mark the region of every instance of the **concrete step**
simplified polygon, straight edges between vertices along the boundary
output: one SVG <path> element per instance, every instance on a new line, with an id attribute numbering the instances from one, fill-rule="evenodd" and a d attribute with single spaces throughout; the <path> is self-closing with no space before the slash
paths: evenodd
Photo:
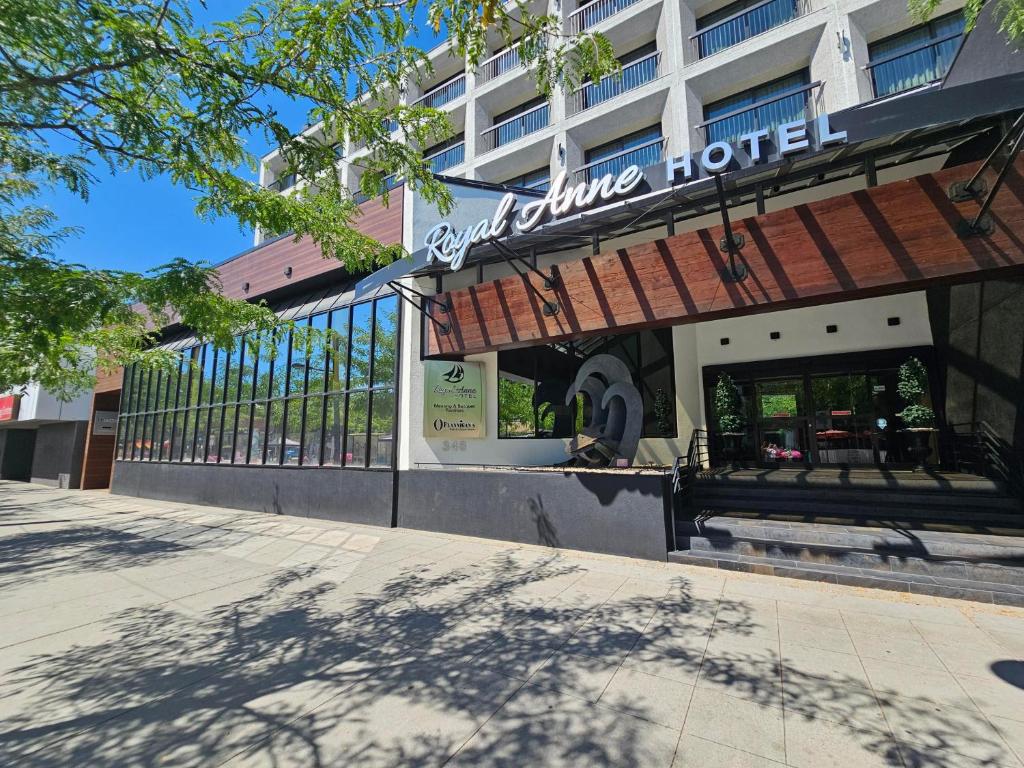
<path id="1" fill-rule="evenodd" d="M 891 558 L 914 557 L 939 561 L 952 559 L 1001 565 L 1024 566 L 1024 537 L 996 536 L 880 528 L 769 520 L 749 520 L 726 517 L 714 517 L 703 520 L 677 523 L 677 535 L 699 542 L 712 542 L 715 547 L 726 547 L 730 542 L 749 541 L 783 543 L 793 546 L 829 546 Z"/>
<path id="2" fill-rule="evenodd" d="M 754 502 L 759 505 L 810 504 L 847 505 L 853 507 L 897 506 L 902 508 L 946 510 L 974 510 L 1006 514 L 1024 515 L 1024 506 L 1019 499 L 1005 494 L 984 492 L 948 492 L 936 490 L 920 491 L 908 489 L 856 488 L 780 485 L 762 485 L 733 482 L 725 483 L 697 482 L 693 490 L 694 498 L 700 503 L 719 506 Z"/>
<path id="3" fill-rule="evenodd" d="M 861 587 L 866 587 L 998 604 L 1024 607 L 1024 586 L 913 573 L 902 571 L 884 571 L 875 569 L 825 563 L 814 563 L 770 557 L 758 557 L 725 552 L 677 550 L 668 554 L 669 561 L 685 564 Z"/>

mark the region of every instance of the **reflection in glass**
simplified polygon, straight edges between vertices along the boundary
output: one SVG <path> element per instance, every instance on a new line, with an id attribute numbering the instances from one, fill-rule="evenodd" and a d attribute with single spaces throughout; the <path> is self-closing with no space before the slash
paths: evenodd
<path id="1" fill-rule="evenodd" d="M 306 369 L 310 351 L 311 339 L 307 322 L 299 322 L 292 332 L 291 359 L 289 371 L 290 375 L 288 389 L 288 395 L 302 395 L 305 388 Z"/>
<path id="2" fill-rule="evenodd" d="M 332 395 L 327 397 L 324 420 L 325 426 L 323 457 L 323 465 L 341 466 L 343 457 L 344 405 L 345 395 Z"/>
<path id="3" fill-rule="evenodd" d="M 372 399 L 372 427 L 370 431 L 369 452 L 369 465 L 376 467 L 386 467 L 392 465 L 393 448 L 395 397 L 393 389 L 373 391 Z"/>
<path id="4" fill-rule="evenodd" d="M 328 391 L 337 391 L 345 389 L 347 385 L 347 367 L 349 340 L 349 323 L 350 307 L 331 312 L 331 335 L 328 386 Z"/>
<path id="5" fill-rule="evenodd" d="M 305 426 L 302 454 L 302 465 L 316 465 L 320 462 L 324 398 L 314 396 L 308 398 L 306 403 Z"/>
<path id="6" fill-rule="evenodd" d="M 311 394 L 323 392 L 325 383 L 325 373 L 327 361 L 327 333 L 328 313 L 313 316 L 311 324 L 312 331 L 308 365 L 309 369 L 307 391 Z"/>
<path id="7" fill-rule="evenodd" d="M 346 444 L 345 465 L 361 467 L 366 465 L 368 401 L 368 394 L 365 390 L 349 394 L 346 436 Z"/>
<path id="8" fill-rule="evenodd" d="M 286 414 L 283 464 L 295 465 L 299 464 L 299 460 L 302 432 L 303 398 L 294 398 L 286 401 Z"/>
<path id="9" fill-rule="evenodd" d="M 282 447 L 285 404 L 284 400 L 273 400 L 268 405 L 268 420 L 266 444 L 266 454 L 265 463 L 272 465 L 280 464 L 282 459 Z"/>
<path id="10" fill-rule="evenodd" d="M 366 387 L 369 380 L 369 371 L 370 349 L 372 322 L 372 303 L 368 302 L 353 307 L 349 376 L 349 389 Z"/>
<path id="11" fill-rule="evenodd" d="M 220 461 L 219 445 L 221 437 L 221 429 L 223 413 L 223 407 L 218 406 L 210 408 L 210 418 L 206 457 L 206 461 L 212 463 L 216 463 Z"/>
<path id="12" fill-rule="evenodd" d="M 248 464 L 262 464 L 263 461 L 267 430 L 266 421 L 266 405 L 261 403 L 254 405 L 251 421 L 249 455 Z"/>
<path id="13" fill-rule="evenodd" d="M 397 330 L 398 300 L 396 296 L 378 300 L 375 312 L 375 330 L 373 372 L 373 386 L 392 384 L 394 380 L 397 349 Z"/>
<path id="14" fill-rule="evenodd" d="M 195 463 L 201 463 L 205 461 L 206 456 L 207 434 L 207 430 L 209 422 L 209 408 L 199 408 L 195 415 L 196 421 L 196 429 L 193 454 Z"/>
<path id="15" fill-rule="evenodd" d="M 246 404 L 238 407 L 238 420 L 236 434 L 234 442 L 234 450 L 232 462 L 238 464 L 242 464 L 246 463 L 250 440 L 250 433 L 251 405 Z"/>

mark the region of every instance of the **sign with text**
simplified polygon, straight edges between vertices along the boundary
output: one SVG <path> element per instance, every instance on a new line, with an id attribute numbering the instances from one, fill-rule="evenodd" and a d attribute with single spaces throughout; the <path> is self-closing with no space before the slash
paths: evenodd
<path id="1" fill-rule="evenodd" d="M 424 438 L 483 438 L 486 434 L 484 399 L 484 370 L 482 362 L 425 361 L 424 422 Z"/>
<path id="2" fill-rule="evenodd" d="M 8 395 L 4 396 L 0 396 L 0 421 L 11 421 L 17 419 L 19 410 L 20 398 L 18 395 Z"/>
<path id="3" fill-rule="evenodd" d="M 93 429 L 93 435 L 112 435 L 116 434 L 116 430 L 118 415 L 118 411 L 101 411 L 99 410 L 94 412 Z"/>

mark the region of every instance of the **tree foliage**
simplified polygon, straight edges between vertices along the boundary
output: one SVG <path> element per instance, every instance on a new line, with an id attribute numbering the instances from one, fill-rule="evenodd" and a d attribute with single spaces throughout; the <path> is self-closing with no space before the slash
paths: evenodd
<path id="1" fill-rule="evenodd" d="M 723 433 L 738 433 L 742 431 L 744 422 L 742 415 L 743 403 L 739 392 L 732 378 L 727 373 L 721 373 L 716 383 L 714 391 L 714 409 L 718 422 L 719 429 Z"/>
<path id="2" fill-rule="evenodd" d="M 43 187 L 60 186 L 86 199 L 101 170 L 139 172 L 145 179 L 163 175 L 194 193 L 198 216 L 227 216 L 264 233 L 310 236 L 329 258 L 338 259 L 354 272 L 366 272 L 399 256 L 400 248 L 380 245 L 351 226 L 359 208 L 336 174 L 336 144 L 347 137 L 366 146 L 360 192 L 385 194 L 384 178 L 396 174 L 443 210 L 450 204 L 445 188 L 434 179 L 420 150 L 452 132 L 444 113 L 423 106 L 400 106 L 396 97 L 408 84 L 430 76 L 431 62 L 416 41 L 432 30 L 450 32 L 453 52 L 472 68 L 488 55 L 488 35 L 499 35 L 507 46 L 518 40 L 521 59 L 533 69 L 540 93 L 607 74 L 617 69 L 611 45 L 599 35 L 561 36 L 557 17 L 531 14 L 524 2 L 444 0 L 256 0 L 236 18 L 199 23 L 188 0 L 0 0 L 0 294 L 0 391 L 35 380 L 63 392 L 87 385 L 91 348 L 107 366 L 154 358 L 152 329 L 175 315 L 205 339 L 220 342 L 247 326 L 271 327 L 273 319 L 266 309 L 221 298 L 216 273 L 207 263 L 225 254 L 197 254 L 207 259 L 176 260 L 149 273 L 91 270 L 59 260 L 60 243 L 74 234 L 34 201 Z M 257 140 L 279 150 L 287 170 L 307 182 L 286 196 L 263 188 L 246 177 L 259 164 L 246 142 Z M 284 99 L 308 105 L 307 122 L 318 129 L 295 133 L 272 107 Z M 149 314 L 148 320 L 132 311 L 132 304 Z"/>
<path id="3" fill-rule="evenodd" d="M 993 0 L 995 7 L 993 12 L 1000 25 L 1000 31 L 1012 42 L 1024 41 L 1024 0 Z M 923 21 L 929 19 L 941 5 L 941 0 L 909 0 L 909 9 L 912 15 Z M 963 10 L 966 23 L 965 28 L 968 32 L 973 29 L 978 17 L 987 0 L 966 0 Z"/>

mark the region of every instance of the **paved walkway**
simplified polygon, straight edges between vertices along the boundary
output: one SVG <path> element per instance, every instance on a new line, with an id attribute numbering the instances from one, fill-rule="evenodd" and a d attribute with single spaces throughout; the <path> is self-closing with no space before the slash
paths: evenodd
<path id="1" fill-rule="evenodd" d="M 1024 749 L 1024 611 L 559 551 L 402 530 L 382 529 L 0 482 L 0 766 L 340 766 L 386 765 L 629 766 L 842 766 L 1021 766 Z"/>

